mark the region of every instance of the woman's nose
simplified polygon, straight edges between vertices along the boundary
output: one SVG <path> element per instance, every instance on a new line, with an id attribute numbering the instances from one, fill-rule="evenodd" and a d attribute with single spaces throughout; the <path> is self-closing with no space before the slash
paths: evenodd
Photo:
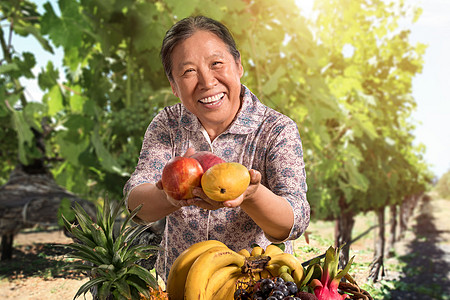
<path id="1" fill-rule="evenodd" d="M 213 71 L 209 69 L 207 69 L 199 72 L 199 82 L 202 87 L 206 88 L 210 88 L 214 87 L 217 83 L 217 79 Z"/>

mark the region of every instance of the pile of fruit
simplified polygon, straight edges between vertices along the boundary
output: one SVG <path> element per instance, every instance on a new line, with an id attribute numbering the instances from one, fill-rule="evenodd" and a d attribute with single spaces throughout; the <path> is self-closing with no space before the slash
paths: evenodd
<path id="1" fill-rule="evenodd" d="M 255 245 L 250 252 L 245 249 L 235 252 L 219 241 L 211 240 L 197 243 L 180 254 L 174 263 L 170 271 L 167 284 L 167 291 L 170 300 L 217 299 L 225 300 L 242 299 L 265 299 L 276 300 L 315 299 L 322 300 L 347 299 L 372 299 L 368 293 L 360 289 L 348 273 L 353 257 L 343 270 L 338 270 L 339 256 L 339 250 L 331 247 L 327 250 L 324 261 L 317 259 L 312 261 L 305 269 L 300 262 L 294 255 L 284 252 L 278 245 L 272 244 L 265 249 Z M 344 276 L 349 282 L 344 284 L 359 288 L 359 292 L 355 293 L 347 288 L 348 293 L 344 293 L 341 288 L 341 280 Z"/>
<path id="2" fill-rule="evenodd" d="M 210 152 L 206 151 L 200 151 L 189 157 L 177 156 L 171 159 L 163 168 L 161 181 L 164 191 L 171 197 L 176 200 L 181 200 L 193 198 L 192 192 L 194 188 L 201 186 L 203 191 L 210 199 L 221 202 L 235 199 L 243 193 L 247 188 L 250 182 L 250 175 L 248 169 L 240 163 L 232 162 L 227 162 Z"/>

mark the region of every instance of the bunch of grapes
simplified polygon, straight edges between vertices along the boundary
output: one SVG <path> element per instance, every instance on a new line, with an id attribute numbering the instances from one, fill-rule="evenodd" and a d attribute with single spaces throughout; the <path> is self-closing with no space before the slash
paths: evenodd
<path id="1" fill-rule="evenodd" d="M 254 285 L 246 289 L 242 287 L 237 289 L 234 295 L 234 299 L 245 300 L 302 300 L 298 295 L 300 293 L 296 284 L 290 281 L 286 281 L 279 277 L 273 278 L 266 278 L 258 280 Z"/>

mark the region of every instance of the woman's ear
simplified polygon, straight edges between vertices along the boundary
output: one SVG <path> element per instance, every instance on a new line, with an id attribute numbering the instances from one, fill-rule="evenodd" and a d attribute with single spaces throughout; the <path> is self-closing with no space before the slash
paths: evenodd
<path id="1" fill-rule="evenodd" d="M 172 80 L 169 80 L 170 85 L 171 85 L 172 92 L 178 99 L 179 97 L 177 90 L 176 85 Z"/>
<path id="2" fill-rule="evenodd" d="M 241 57 L 239 56 L 238 60 L 236 62 L 238 69 L 239 78 L 243 78 L 242 77 L 244 73 L 244 69 L 243 66 L 241 62 Z"/>

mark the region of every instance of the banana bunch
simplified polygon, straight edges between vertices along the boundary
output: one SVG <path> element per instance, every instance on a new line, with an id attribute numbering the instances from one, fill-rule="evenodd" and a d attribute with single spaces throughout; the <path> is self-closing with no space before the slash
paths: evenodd
<path id="1" fill-rule="evenodd" d="M 167 292 L 171 300 L 206 300 L 219 299 L 223 300 L 234 299 L 234 294 L 238 286 L 250 285 L 261 278 L 268 278 L 281 275 L 297 283 L 302 281 L 304 270 L 300 262 L 293 255 L 286 253 L 276 245 L 271 244 L 265 250 L 259 246 L 255 245 L 250 252 L 246 249 L 235 252 L 218 240 L 209 240 L 194 244 L 179 255 L 170 270 L 167 282 Z"/>
<path id="2" fill-rule="evenodd" d="M 181 253 L 175 261 L 169 273 L 167 284 L 167 289 L 170 299 L 176 300 L 189 299 L 213 299 L 214 295 L 219 289 L 222 290 L 225 285 L 229 286 L 228 290 L 232 290 L 237 279 L 237 275 L 241 275 L 241 267 L 244 265 L 246 257 L 230 249 L 220 241 L 214 240 L 208 240 L 193 245 Z M 228 298 L 219 298 L 223 300 Z"/>

